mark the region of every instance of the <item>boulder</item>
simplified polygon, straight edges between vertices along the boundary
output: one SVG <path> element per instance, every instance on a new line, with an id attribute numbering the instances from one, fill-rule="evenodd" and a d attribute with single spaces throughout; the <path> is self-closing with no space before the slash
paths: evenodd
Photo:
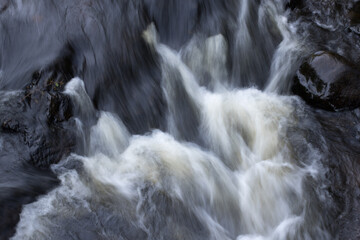
<path id="1" fill-rule="evenodd" d="M 349 110 L 354 109 L 360 106 L 360 70 L 354 65 L 341 56 L 330 52 L 321 51 L 315 53 L 302 63 L 295 76 L 292 88 L 292 92 L 302 98 L 311 106 L 331 111 Z"/>

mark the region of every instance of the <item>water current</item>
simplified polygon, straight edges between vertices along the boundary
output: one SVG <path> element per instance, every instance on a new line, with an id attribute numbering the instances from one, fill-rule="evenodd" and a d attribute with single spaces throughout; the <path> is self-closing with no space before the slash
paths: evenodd
<path id="1" fill-rule="evenodd" d="M 310 52 L 305 39 L 297 33 L 297 22 L 288 22 L 289 11 L 284 8 L 284 2 L 279 0 L 258 1 L 242 0 L 234 4 L 235 17 L 229 17 L 226 31 L 219 31 L 222 16 L 212 14 L 202 31 L 187 33 L 188 28 L 168 22 L 170 35 L 164 34 L 157 24 L 151 21 L 136 33 L 146 48 L 146 54 L 129 56 L 133 52 L 124 50 L 123 59 L 139 59 L 139 70 L 133 68 L 134 76 L 145 74 L 142 64 L 149 56 L 157 56 L 156 63 L 160 71 L 158 85 L 152 82 L 140 86 L 141 90 L 118 90 L 106 81 L 102 83 L 114 100 L 106 103 L 106 97 L 98 97 L 87 74 L 74 76 L 66 85 L 63 93 L 71 99 L 75 108 L 74 127 L 81 150 L 73 152 L 50 168 L 60 181 L 59 185 L 30 203 L 23 206 L 13 239 L 180 239 L 256 240 L 267 239 L 330 239 L 334 237 L 328 213 L 334 206 L 327 190 L 329 184 L 324 175 L 329 171 L 322 161 L 324 156 L 320 148 L 308 142 L 309 132 L 317 132 L 317 144 L 327 148 L 316 115 L 300 98 L 289 95 L 291 79 L 304 54 Z M 113 29 L 102 29 L 97 25 L 96 15 L 91 9 L 100 7 L 91 1 L 74 1 L 84 5 L 79 11 L 69 6 L 68 12 L 74 11 L 86 20 L 82 31 L 90 31 L 92 38 L 83 43 L 94 48 L 84 54 L 89 69 L 101 61 L 99 52 L 112 50 L 98 47 L 92 41 L 102 42 L 102 34 Z M 40 33 L 44 30 L 40 5 L 18 0 L 6 10 L 20 18 L 30 18 L 37 22 Z M 158 113 L 152 88 L 157 88 L 164 99 L 163 120 L 150 117 Z M 134 112 L 117 114 L 114 110 L 127 104 L 121 100 L 123 96 L 133 96 Z M 194 15 L 190 2 L 185 1 L 189 9 L 182 9 L 180 1 L 169 1 L 180 9 L 176 14 Z M 17 71 L 8 69 L 0 76 L 3 86 L 16 86 L 5 79 Z M 137 1 L 127 1 L 128 19 L 137 18 L 129 13 L 137 6 Z M 116 75 L 116 70 L 99 68 L 88 72 L 98 78 L 102 71 L 112 71 Z M 160 0 L 158 5 L 152 4 L 149 11 L 166 11 Z M 118 7 L 111 14 L 126 14 Z M 123 30 L 123 39 L 134 32 Z M 65 23 L 73 32 L 78 30 L 70 23 Z M 48 37 L 39 33 L 46 44 Z M 140 24 L 135 19 L 126 24 Z M 50 37 L 56 30 L 49 28 Z M 72 44 L 82 48 L 82 42 Z M 103 6 L 105 13 L 110 5 Z M 0 65 L 6 70 L 6 62 Z M 147 96 L 143 101 L 135 100 Z M 54 23 L 58 17 L 54 14 Z"/>

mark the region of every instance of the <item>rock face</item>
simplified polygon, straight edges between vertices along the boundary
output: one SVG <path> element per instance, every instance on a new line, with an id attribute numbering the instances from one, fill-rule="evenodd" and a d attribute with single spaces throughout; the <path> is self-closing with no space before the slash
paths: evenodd
<path id="1" fill-rule="evenodd" d="M 328 110 L 333 111 L 348 110 L 356 108 L 360 106 L 360 71 L 354 66 L 341 56 L 328 52 L 321 51 L 314 54 L 301 65 L 294 78 L 294 83 L 292 89 L 293 93 L 300 96 L 311 106 Z"/>

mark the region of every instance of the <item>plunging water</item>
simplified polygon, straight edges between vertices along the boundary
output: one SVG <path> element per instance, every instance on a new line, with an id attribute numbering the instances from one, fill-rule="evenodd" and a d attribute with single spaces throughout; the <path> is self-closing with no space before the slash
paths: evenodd
<path id="1" fill-rule="evenodd" d="M 142 35 L 151 51 L 159 55 L 161 70 L 161 87 L 166 100 L 167 109 L 165 130 L 154 129 L 143 135 L 131 135 L 120 117 L 110 112 L 96 110 L 86 92 L 84 81 L 76 77 L 68 83 L 64 93 L 70 96 L 79 109 L 76 121 L 77 130 L 85 147 L 85 155 L 73 154 L 51 168 L 61 179 L 61 185 L 24 208 L 13 239 L 236 239 L 331 239 L 320 207 L 326 197 L 317 184 L 322 182 L 321 154 L 298 136 L 297 141 L 304 149 L 300 156 L 288 139 L 290 133 L 296 131 L 304 116 L 309 114 L 301 101 L 294 97 L 277 95 L 287 92 L 291 74 L 299 59 L 300 52 L 305 50 L 293 30 L 295 26 L 288 25 L 281 1 L 265 1 L 259 6 L 251 1 L 242 0 L 238 13 L 237 32 L 232 54 L 228 54 L 230 47 L 224 36 L 220 34 L 211 36 L 195 35 L 179 49 L 174 49 L 163 43 L 154 24 L 149 25 Z M 278 44 L 273 37 L 275 31 L 283 38 Z M 232 58 L 234 71 L 230 72 L 227 63 Z M 96 119 L 94 125 L 87 123 L 90 118 Z"/>

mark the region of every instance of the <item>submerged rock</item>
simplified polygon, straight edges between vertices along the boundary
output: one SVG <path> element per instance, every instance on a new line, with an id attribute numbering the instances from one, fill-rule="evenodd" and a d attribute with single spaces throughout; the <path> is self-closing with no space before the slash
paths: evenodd
<path id="1" fill-rule="evenodd" d="M 294 78 L 294 83 L 291 91 L 305 100 L 310 106 L 332 111 L 336 111 L 354 109 L 360 106 L 360 71 L 353 65 L 344 58 L 336 54 L 322 51 L 314 54 L 301 65 Z"/>

